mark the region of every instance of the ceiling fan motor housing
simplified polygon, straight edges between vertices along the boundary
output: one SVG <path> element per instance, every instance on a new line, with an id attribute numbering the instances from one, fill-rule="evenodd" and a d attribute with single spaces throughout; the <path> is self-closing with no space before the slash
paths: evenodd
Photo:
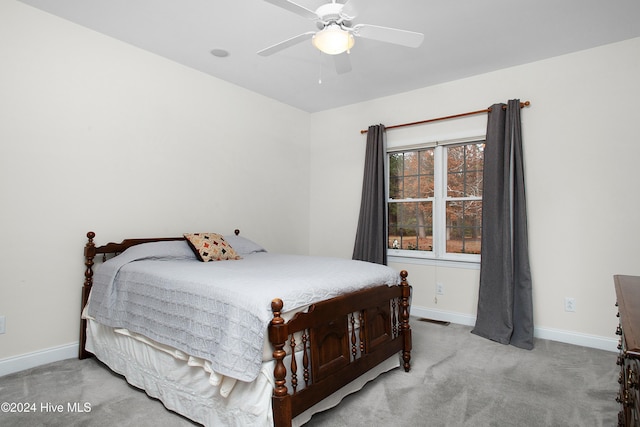
<path id="1" fill-rule="evenodd" d="M 316 14 L 318 17 L 319 21 L 317 25 L 319 29 L 322 29 L 328 25 L 334 23 L 341 25 L 343 24 L 348 27 L 350 26 L 350 22 L 346 21 L 344 16 L 342 14 L 342 10 L 344 5 L 339 3 L 329 3 L 322 5 L 316 9 Z"/>

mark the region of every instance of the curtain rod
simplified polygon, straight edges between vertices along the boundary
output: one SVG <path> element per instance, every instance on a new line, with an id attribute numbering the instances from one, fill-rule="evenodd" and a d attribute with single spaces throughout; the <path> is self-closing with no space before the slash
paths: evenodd
<path id="1" fill-rule="evenodd" d="M 490 108 L 469 112 L 453 115 L 420 121 L 389 126 L 385 128 L 386 130 L 416 125 L 445 120 L 467 116 L 490 112 L 491 108 Z M 520 108 L 526 107 L 530 105 L 530 101 L 526 101 L 524 102 L 520 102 Z M 369 131 L 367 129 L 359 131 L 361 134 L 365 134 Z M 506 109 L 506 104 L 501 108 Z"/>

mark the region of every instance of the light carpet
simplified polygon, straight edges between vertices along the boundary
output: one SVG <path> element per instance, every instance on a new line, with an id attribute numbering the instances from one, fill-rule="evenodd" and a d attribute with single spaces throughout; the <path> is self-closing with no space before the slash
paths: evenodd
<path id="1" fill-rule="evenodd" d="M 537 339 L 534 350 L 529 351 L 499 344 L 471 334 L 470 327 L 452 324 L 447 326 L 412 319 L 413 342 L 412 369 L 408 374 L 399 369 L 384 374 L 368 384 L 360 391 L 344 399 L 338 407 L 313 416 L 307 427 L 341 426 L 366 427 L 393 425 L 399 426 L 494 427 L 616 426 L 619 406 L 615 401 L 619 368 L 616 364 L 617 353 Z M 0 426 L 194 426 L 192 422 L 164 408 L 161 403 L 126 383 L 121 376 L 114 374 L 94 359 L 83 360 L 69 359 L 20 372 L 0 378 L 0 401 L 35 405 L 32 413 L 0 412 Z"/>

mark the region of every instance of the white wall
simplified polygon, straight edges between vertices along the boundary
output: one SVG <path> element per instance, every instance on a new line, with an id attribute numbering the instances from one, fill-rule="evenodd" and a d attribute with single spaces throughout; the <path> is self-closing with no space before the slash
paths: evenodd
<path id="1" fill-rule="evenodd" d="M 607 346 L 615 341 L 615 299 L 612 274 L 640 274 L 638 240 L 640 236 L 638 185 L 640 181 L 637 101 L 640 97 L 640 38 L 627 41 L 337 109 L 313 114 L 311 126 L 311 255 L 333 254 L 349 257 L 352 252 L 360 200 L 366 136 L 358 131 L 376 123 L 391 125 L 483 109 L 494 103 L 516 98 L 531 101 L 531 106 L 522 111 L 525 164 L 535 320 L 538 336 L 573 338 L 585 337 L 597 342 L 601 337 Z M 393 264 L 398 268 L 407 268 L 414 291 L 414 312 L 466 320 L 472 324 L 476 314 L 478 271 L 428 267 L 412 264 Z M 485 130 L 486 115 L 388 131 L 389 146 L 474 134 Z M 564 297 L 575 297 L 577 304 L 576 313 L 564 312 Z M 434 300 L 436 279 L 445 284 L 445 294 Z"/>
<path id="2" fill-rule="evenodd" d="M 0 359 L 78 342 L 80 295 L 84 269 L 82 253 L 88 230 L 97 232 L 96 243 L 121 240 L 126 237 L 171 236 L 190 231 L 232 232 L 235 227 L 273 251 L 308 254 L 309 208 L 308 204 L 309 114 L 187 68 L 14 1 L 0 2 L 0 204 L 0 315 L 6 316 L 6 333 L 0 336 Z"/>
<path id="3" fill-rule="evenodd" d="M 523 113 L 523 120 L 536 328 L 609 339 L 616 325 L 612 274 L 639 274 L 636 244 L 639 229 L 635 215 L 640 209 L 635 183 L 639 182 L 636 99 L 640 98 L 640 38 L 629 41 L 311 115 L 176 64 L 11 0 L 0 3 L 0 237 L 0 315 L 6 315 L 7 333 L 0 336 L 0 362 L 52 348 L 73 348 L 77 335 L 85 232 L 95 230 L 99 244 L 132 236 L 177 235 L 186 231 L 229 231 L 236 227 L 274 251 L 351 257 L 359 208 L 365 137 L 358 131 L 374 123 L 394 124 L 479 109 L 514 97 L 533 102 Z M 477 295 L 477 270 L 426 267 L 413 264 L 394 264 L 409 270 L 414 288 L 414 311 L 473 320 Z M 390 145 L 484 131 L 485 121 L 476 117 L 388 133 Z M 565 313 L 561 301 L 566 295 L 577 298 L 577 313 Z M 434 280 L 445 283 L 445 294 L 434 303 Z"/>

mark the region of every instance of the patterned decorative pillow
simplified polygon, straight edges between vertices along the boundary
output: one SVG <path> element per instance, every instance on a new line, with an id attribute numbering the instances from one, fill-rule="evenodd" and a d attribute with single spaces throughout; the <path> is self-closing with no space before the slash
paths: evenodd
<path id="1" fill-rule="evenodd" d="M 215 233 L 185 233 L 184 236 L 197 257 L 204 262 L 226 260 L 236 260 L 242 258 L 236 252 L 225 240 L 222 235 Z"/>

